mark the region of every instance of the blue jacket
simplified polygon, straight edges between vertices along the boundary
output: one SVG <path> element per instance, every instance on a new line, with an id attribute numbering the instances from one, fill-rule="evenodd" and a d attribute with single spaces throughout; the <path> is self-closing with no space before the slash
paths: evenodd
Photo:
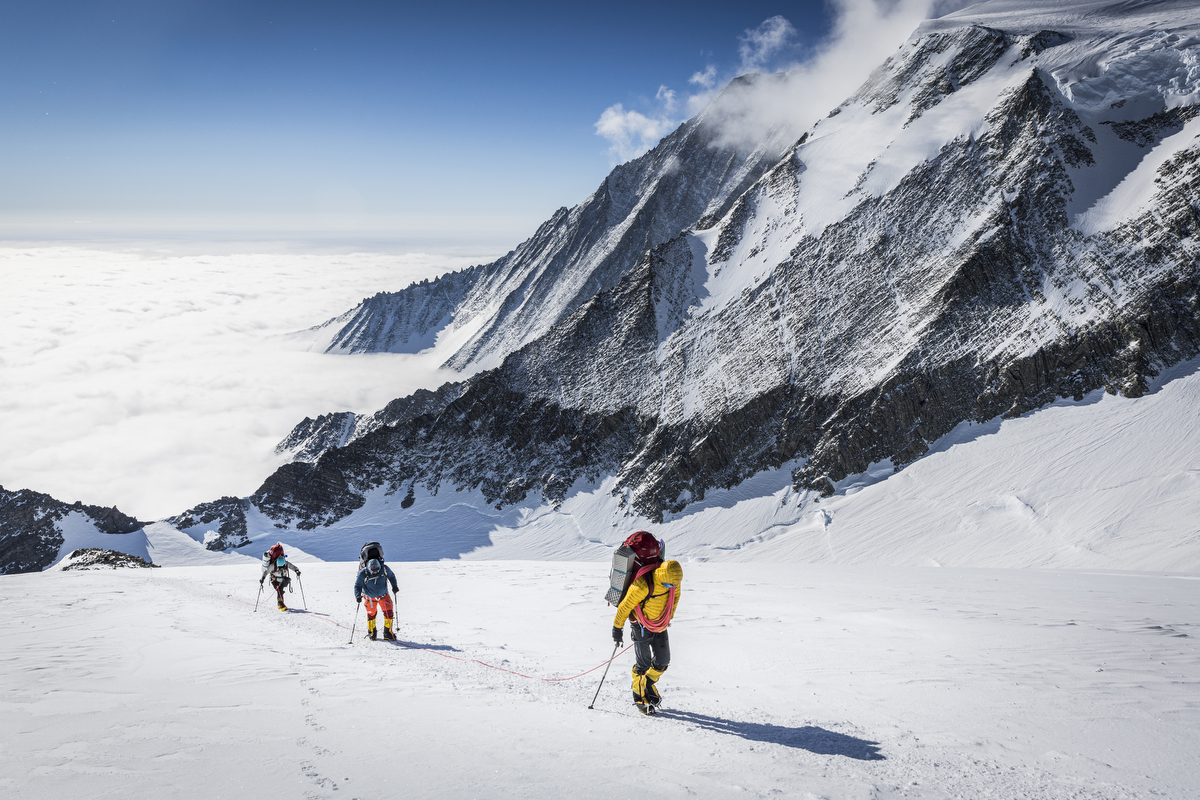
<path id="1" fill-rule="evenodd" d="M 354 588 L 356 600 L 361 601 L 363 595 L 374 598 L 383 597 L 387 592 L 387 584 L 390 580 L 392 590 L 398 593 L 398 587 L 395 574 L 385 563 L 381 572 L 376 577 L 370 577 L 364 566 L 358 573 Z"/>

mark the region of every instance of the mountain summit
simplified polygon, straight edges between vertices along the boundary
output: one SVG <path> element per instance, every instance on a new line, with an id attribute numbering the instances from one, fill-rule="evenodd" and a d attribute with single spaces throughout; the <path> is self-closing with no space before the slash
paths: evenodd
<path id="1" fill-rule="evenodd" d="M 417 352 L 437 344 L 448 366 L 461 370 L 495 367 L 511 352 L 541 336 L 598 292 L 612 289 L 646 252 L 691 226 L 718 220 L 741 194 L 774 164 L 799 134 L 776 126 L 751 148 L 723 142 L 723 124 L 742 113 L 750 95 L 782 77 L 749 75 L 732 81 L 701 113 L 681 125 L 647 154 L 615 168 L 593 194 L 572 209 L 560 208 L 531 238 L 497 261 L 412 285 L 400 292 L 377 294 L 352 310 L 312 330 L 318 348 L 334 353 Z"/>

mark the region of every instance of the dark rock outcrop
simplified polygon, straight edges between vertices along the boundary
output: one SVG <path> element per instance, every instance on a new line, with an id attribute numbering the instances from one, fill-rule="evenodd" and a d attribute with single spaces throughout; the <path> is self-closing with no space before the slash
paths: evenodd
<path id="1" fill-rule="evenodd" d="M 48 495 L 29 490 L 8 491 L 0 486 L 0 574 L 22 573 L 40 571 L 53 563 L 64 543 L 64 537 L 59 523 L 72 512 L 79 512 L 102 533 L 111 534 L 132 533 L 144 527 L 143 523 L 122 513 L 118 509 L 87 505 L 81 503 L 67 504 Z"/>
<path id="2" fill-rule="evenodd" d="M 293 461 L 313 463 L 324 452 L 342 446 L 380 427 L 393 426 L 427 415 L 435 416 L 459 395 L 463 386 L 458 382 L 448 382 L 434 391 L 419 389 L 411 395 L 391 401 L 381 410 L 371 415 L 356 415 L 351 412 L 337 412 L 318 416 L 315 420 L 307 417 L 292 430 L 274 449 L 277 454 L 291 452 Z"/>
<path id="3" fill-rule="evenodd" d="M 250 543 L 247 531 L 246 513 L 250 506 L 246 499 L 226 496 L 216 501 L 201 504 L 181 514 L 165 520 L 176 528 L 184 530 L 201 525 L 217 524 L 217 536 L 205 542 L 205 547 L 210 550 L 217 551 L 244 546 Z"/>
<path id="4" fill-rule="evenodd" d="M 159 566 L 147 561 L 140 557 L 112 550 L 93 548 L 83 548 L 72 551 L 64 560 L 62 571 L 128 568 L 155 568 Z"/>
<path id="5" fill-rule="evenodd" d="M 320 415 L 315 419 L 305 417 L 275 448 L 276 454 L 292 453 L 292 461 L 312 462 L 323 452 L 347 444 L 355 432 L 358 416 L 352 412 L 335 412 Z"/>

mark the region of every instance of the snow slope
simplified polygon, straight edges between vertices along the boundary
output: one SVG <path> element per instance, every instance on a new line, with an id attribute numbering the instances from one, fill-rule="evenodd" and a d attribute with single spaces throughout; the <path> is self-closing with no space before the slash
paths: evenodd
<path id="1" fill-rule="evenodd" d="M 83 548 L 96 548 L 128 553 L 160 566 L 201 566 L 224 565 L 247 560 L 247 556 L 232 552 L 216 552 L 205 549 L 199 541 L 165 523 L 153 523 L 138 531 L 126 534 L 109 534 L 98 531 L 93 523 L 82 513 L 74 512 L 61 521 L 59 525 L 64 537 L 64 542 L 52 564 L 45 569 L 55 569 L 73 551 Z"/>
<path id="2" fill-rule="evenodd" d="M 401 494 L 372 491 L 363 507 L 329 526 L 311 530 L 281 529 L 254 508 L 248 515 L 248 532 L 257 553 L 278 539 L 329 561 L 351 558 L 363 540 L 380 540 L 392 560 L 480 559 L 599 560 L 632 531 L 648 527 L 667 539 L 671 553 L 697 560 L 1019 568 L 1032 567 L 1200 571 L 1200 362 L 1199 358 L 1166 371 L 1142 398 L 1128 398 L 1097 391 L 1079 401 L 1063 400 L 1015 419 L 963 424 L 931 446 L 931 453 L 897 473 L 887 462 L 838 483 L 835 495 L 821 499 L 791 487 L 791 464 L 759 474 L 729 490 L 716 490 L 658 526 L 628 512 L 612 494 L 615 478 L 576 487 L 556 509 L 537 496 L 500 510 L 487 503 L 478 491 L 416 491 L 408 509 Z M 203 529 L 188 531 L 202 540 Z"/>
<path id="3" fill-rule="evenodd" d="M 682 603 L 671 632 L 673 663 L 661 682 L 666 711 L 656 720 L 640 717 L 627 700 L 631 652 L 618 655 L 591 711 L 601 670 L 572 679 L 609 658 L 611 611 L 603 602 L 604 563 L 446 562 L 399 565 L 402 646 L 350 639 L 353 563 L 306 565 L 302 578 L 309 613 L 280 614 L 264 602 L 255 614 L 256 566 L 0 575 L 0 635 L 8 645 L 0 662 L 0 793 L 11 798 L 428 797 L 626 798 L 631 797 L 962 798 L 972 800 L 1189 797 L 1200 782 L 1195 743 L 1200 730 L 1197 575 L 687 563 Z"/>

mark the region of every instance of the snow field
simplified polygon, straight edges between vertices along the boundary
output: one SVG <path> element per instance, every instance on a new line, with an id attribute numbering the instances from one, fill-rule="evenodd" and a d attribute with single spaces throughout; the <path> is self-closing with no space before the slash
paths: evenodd
<path id="1" fill-rule="evenodd" d="M 0 661 L 5 736 L 0 751 L 0 791 L 7 797 L 240 797 L 267 792 L 279 797 L 570 797 L 1035 798 L 1187 797 L 1200 780 L 1194 743 L 1200 730 L 1197 575 L 685 563 L 685 589 L 671 634 L 673 662 L 661 683 L 666 709 L 659 718 L 645 719 L 629 703 L 630 652 L 617 657 L 593 710 L 587 710 L 602 670 L 560 684 L 530 679 L 457 659 L 472 659 L 537 677 L 570 677 L 605 662 L 612 609 L 602 602 L 606 564 L 444 561 L 393 564 L 400 582 L 400 637 L 423 651 L 363 639 L 347 645 L 354 614 L 352 562 L 301 565 L 309 613 L 279 613 L 267 589 L 255 614 L 256 564 L 0 576 L 0 633 L 9 645 Z M 299 587 L 287 600 L 301 608 Z"/>

